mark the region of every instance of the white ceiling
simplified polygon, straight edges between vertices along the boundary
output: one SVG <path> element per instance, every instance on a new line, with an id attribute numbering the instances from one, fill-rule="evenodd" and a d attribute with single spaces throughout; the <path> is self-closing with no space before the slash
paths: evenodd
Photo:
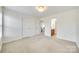
<path id="1" fill-rule="evenodd" d="M 70 6 L 48 6 L 46 11 L 45 9 L 45 11 L 41 13 L 36 10 L 35 7 L 36 6 L 7 6 L 4 8 L 7 8 L 18 12 L 21 13 L 32 16 L 40 17 L 44 17 L 57 13 L 68 10 L 75 8 L 76 7 Z"/>

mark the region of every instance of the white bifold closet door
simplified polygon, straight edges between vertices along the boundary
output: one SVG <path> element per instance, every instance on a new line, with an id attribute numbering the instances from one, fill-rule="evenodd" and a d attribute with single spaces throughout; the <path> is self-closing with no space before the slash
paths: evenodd
<path id="1" fill-rule="evenodd" d="M 34 36 L 40 34 L 41 30 L 40 25 L 40 20 L 39 19 L 34 17 L 30 17 L 24 16 L 22 20 L 23 20 L 23 37 L 29 37 Z"/>
<path id="2" fill-rule="evenodd" d="M 23 17 L 23 37 L 27 37 L 32 36 L 35 34 L 35 19 L 34 19 L 30 17 Z"/>
<path id="3" fill-rule="evenodd" d="M 22 34 L 22 24 L 21 17 L 17 12 L 5 9 L 4 12 L 4 37 L 3 41 L 4 43 L 7 42 L 13 41 L 21 38 Z"/>

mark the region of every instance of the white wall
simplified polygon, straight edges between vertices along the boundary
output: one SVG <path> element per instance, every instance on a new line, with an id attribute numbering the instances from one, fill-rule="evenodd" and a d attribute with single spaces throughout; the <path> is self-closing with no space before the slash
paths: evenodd
<path id="1" fill-rule="evenodd" d="M 76 40 L 77 44 L 77 45 L 79 49 L 79 7 L 77 7 L 76 17 L 77 15 L 76 20 L 76 24 L 77 32 L 76 30 L 77 36 L 76 34 L 77 38 L 77 42 Z"/>
<path id="2" fill-rule="evenodd" d="M 45 32 L 46 32 L 45 35 L 47 35 L 47 33 L 50 37 L 51 32 L 50 34 L 50 29 L 51 29 L 50 25 L 49 25 L 51 19 L 56 18 L 56 33 L 57 31 L 56 35 L 57 33 L 57 38 L 62 39 L 64 39 L 70 41 L 76 42 L 76 22 L 75 24 L 76 20 L 75 22 L 76 18 L 76 10 L 74 8 L 73 10 L 65 11 L 60 13 L 54 14 L 50 16 L 42 18 L 44 20 L 48 22 L 45 24 L 49 24 L 47 26 L 48 26 Z"/>
<path id="3" fill-rule="evenodd" d="M 1 41 L 2 37 L 2 8 L 0 6 L 0 50 L 1 52 L 2 43 L 2 39 Z"/>
<path id="4" fill-rule="evenodd" d="M 40 20 L 34 17 L 28 17 L 27 15 L 23 15 L 12 10 L 5 9 L 4 14 L 4 37 L 3 42 L 6 43 L 4 42 L 9 42 L 20 39 L 23 37 L 33 36 L 40 33 L 40 25 L 39 24 Z"/>
<path id="5" fill-rule="evenodd" d="M 63 12 L 56 15 L 57 22 L 56 23 L 57 36 L 58 38 L 67 40 L 71 41 L 76 42 L 76 10 L 71 10 L 69 11 Z"/>

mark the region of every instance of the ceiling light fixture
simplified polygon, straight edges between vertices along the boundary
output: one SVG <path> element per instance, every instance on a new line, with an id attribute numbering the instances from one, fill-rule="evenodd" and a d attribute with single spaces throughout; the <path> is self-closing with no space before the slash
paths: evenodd
<path id="1" fill-rule="evenodd" d="M 36 6 L 36 10 L 40 12 L 44 12 L 47 8 L 46 6 Z"/>

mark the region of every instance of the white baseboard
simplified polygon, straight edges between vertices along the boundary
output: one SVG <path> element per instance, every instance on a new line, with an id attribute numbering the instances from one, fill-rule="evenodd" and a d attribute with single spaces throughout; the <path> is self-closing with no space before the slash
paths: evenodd
<path id="1" fill-rule="evenodd" d="M 65 39 L 67 38 L 58 37 L 56 38 L 64 40 L 74 42 L 76 43 L 76 41 Z"/>
<path id="2" fill-rule="evenodd" d="M 19 37 L 15 38 L 7 39 L 2 41 L 3 43 L 7 43 L 12 42 L 18 40 L 19 40 L 26 37 L 30 37 L 38 35 L 37 33 L 36 35 L 26 36 Z"/>
<path id="3" fill-rule="evenodd" d="M 2 49 L 2 41 L 0 39 L 0 53 Z"/>
<path id="4" fill-rule="evenodd" d="M 22 37 L 18 37 L 18 38 L 9 39 L 2 41 L 3 44 L 6 43 L 12 42 L 17 40 L 22 39 Z"/>

